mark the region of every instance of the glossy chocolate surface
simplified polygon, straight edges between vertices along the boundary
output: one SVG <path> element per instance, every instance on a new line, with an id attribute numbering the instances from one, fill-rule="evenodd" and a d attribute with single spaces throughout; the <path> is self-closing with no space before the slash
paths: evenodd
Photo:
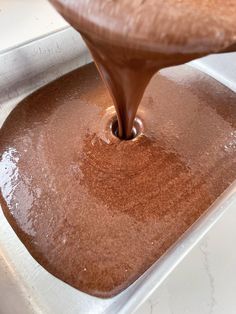
<path id="1" fill-rule="evenodd" d="M 121 140 L 112 134 L 111 126 L 115 116 L 115 110 L 110 96 L 93 65 L 88 65 L 73 72 L 44 87 L 21 102 L 9 116 L 0 132 L 0 169 L 1 203 L 5 215 L 19 237 L 34 258 L 52 274 L 78 289 L 99 297 L 111 297 L 127 287 L 160 257 L 209 207 L 236 177 L 236 95 L 221 84 L 189 66 L 181 66 L 164 70 L 154 76 L 147 88 L 140 106 L 135 124 L 138 132 L 136 139 L 126 141 Z"/>

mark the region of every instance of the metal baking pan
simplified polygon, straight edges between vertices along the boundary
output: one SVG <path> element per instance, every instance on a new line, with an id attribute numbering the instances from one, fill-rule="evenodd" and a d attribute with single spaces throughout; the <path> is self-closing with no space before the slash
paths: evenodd
<path id="1" fill-rule="evenodd" d="M 236 182 L 234 182 L 196 223 L 147 271 L 133 284 L 127 289 L 115 297 L 108 299 L 102 299 L 90 296 L 71 287 L 51 275 L 38 264 L 30 255 L 13 231 L 0 210 L 0 313 L 6 314 L 11 313 L 44 313 L 70 314 L 81 313 L 132 313 L 150 296 L 180 262 L 216 223 L 229 208 L 236 205 Z M 89 54 L 80 37 L 73 29 L 68 28 L 31 42 L 6 52 L 0 56 L 0 126 L 17 103 L 27 95 L 41 86 L 70 71 L 91 61 Z M 236 64 L 236 54 L 227 54 L 220 56 L 215 56 L 192 62 L 189 66 L 194 66 L 210 75 L 236 92 L 236 79 L 231 73 L 236 73 L 236 69 L 227 72 L 227 67 L 223 64 L 232 63 Z M 12 302 L 8 301 L 12 298 Z"/>

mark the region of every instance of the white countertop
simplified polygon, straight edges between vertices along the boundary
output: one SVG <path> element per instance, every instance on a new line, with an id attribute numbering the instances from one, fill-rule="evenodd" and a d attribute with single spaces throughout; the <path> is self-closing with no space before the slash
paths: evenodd
<path id="1" fill-rule="evenodd" d="M 236 230 L 235 226 L 236 216 L 234 208 L 231 208 L 204 238 L 179 265 L 168 277 L 165 281 L 135 313 L 138 314 L 236 314 L 236 251 L 233 249 L 236 238 Z M 29 42 L 34 39 L 45 35 L 68 27 L 67 23 L 53 10 L 46 0 L 0 0 L 0 53 L 4 53 L 13 47 Z M 0 306 L 0 314 L 9 314 L 1 311 L 1 303 Z M 5 280 L 1 275 L 1 268 L 0 271 L 1 280 Z M 3 298 L 7 298 L 6 294 Z"/>

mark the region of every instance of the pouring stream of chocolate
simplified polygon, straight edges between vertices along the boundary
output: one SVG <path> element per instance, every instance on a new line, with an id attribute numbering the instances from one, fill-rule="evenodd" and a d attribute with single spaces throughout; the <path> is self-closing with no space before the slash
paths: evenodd
<path id="1" fill-rule="evenodd" d="M 53 4 L 69 23 L 80 32 L 90 50 L 99 71 L 112 97 L 116 109 L 118 121 L 118 136 L 123 139 L 132 139 L 132 130 L 135 116 L 147 84 L 155 73 L 162 68 L 187 62 L 198 57 L 203 56 L 211 52 L 215 52 L 234 49 L 236 40 L 235 19 L 236 3 L 231 0 L 224 2 L 207 0 L 203 1 L 192 0 L 191 2 L 185 0 L 177 1 L 147 0 L 121 0 L 117 1 L 103 0 L 90 0 L 86 1 L 76 0 L 50 0 Z"/>
<path id="2" fill-rule="evenodd" d="M 133 120 L 147 83 L 148 85 L 138 111 L 139 121 L 143 121 L 142 132 L 134 140 L 122 141 L 111 133 L 110 125 L 114 115 L 111 99 L 93 64 L 87 65 L 68 74 L 45 86 L 23 100 L 10 114 L 0 131 L 0 204 L 7 219 L 32 256 L 49 272 L 74 287 L 89 294 L 101 297 L 113 296 L 130 285 L 167 251 L 209 207 L 236 178 L 236 95 L 217 81 L 187 65 L 166 69 L 152 76 L 160 68 L 182 63 L 211 52 L 233 50 L 236 37 L 236 0 L 178 0 L 116 0 L 51 0 L 53 4 L 72 25 L 80 31 L 93 55 L 99 70 L 112 96 L 116 108 L 119 124 L 119 137 L 127 139 L 132 137 Z"/>

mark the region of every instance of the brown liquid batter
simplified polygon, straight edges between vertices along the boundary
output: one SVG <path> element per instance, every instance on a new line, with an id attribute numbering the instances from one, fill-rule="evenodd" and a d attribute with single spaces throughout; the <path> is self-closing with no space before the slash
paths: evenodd
<path id="1" fill-rule="evenodd" d="M 0 168 L 1 202 L 5 215 L 21 240 L 35 259 L 52 274 L 73 286 L 95 296 L 110 297 L 127 287 L 160 257 L 208 208 L 236 177 L 236 95 L 214 80 L 188 66 L 182 66 L 164 70 L 153 77 L 145 93 L 137 115 L 142 122 L 136 121 L 140 134 L 133 140 L 123 142 L 112 134 L 110 126 L 115 114 L 112 100 L 98 75 L 94 65 L 88 65 L 69 74 L 44 87 L 21 102 L 10 115 L 1 130 L 0 152 L 1 156 Z"/>
<path id="2" fill-rule="evenodd" d="M 129 285 L 164 253 L 212 203 L 235 178 L 236 174 L 236 124 L 236 96 L 220 84 L 187 66 L 165 71 L 153 78 L 147 89 L 139 111 L 138 106 L 148 83 L 156 71 L 164 67 L 179 64 L 208 53 L 232 49 L 236 39 L 235 19 L 236 15 L 236 2 L 231 0 L 199 1 L 126 0 L 114 1 L 102 0 L 74 1 L 52 0 L 53 4 L 72 25 L 80 31 L 92 53 L 98 68 L 110 93 L 111 99 L 92 65 L 80 69 L 50 84 L 27 98 L 12 112 L 1 131 L 1 201 L 5 215 L 24 244 L 35 259 L 54 275 L 75 287 L 96 296 L 107 297 L 114 295 Z M 118 138 L 111 133 L 116 133 L 115 113 L 111 103 L 115 104 L 118 120 Z M 133 125 L 138 136 L 129 141 L 120 141 L 134 137 Z"/>
<path id="3" fill-rule="evenodd" d="M 165 67 L 181 64 L 201 56 L 214 52 L 225 50 L 236 49 L 236 0 L 230 0 L 200 0 L 182 0 L 178 1 L 174 0 L 91 0 L 50 0 L 53 4 L 71 25 L 80 31 L 90 50 L 101 75 L 111 95 L 116 109 L 118 121 L 118 134 L 120 138 L 128 139 L 132 137 L 133 122 L 140 102 L 146 87 L 154 73 Z"/>

